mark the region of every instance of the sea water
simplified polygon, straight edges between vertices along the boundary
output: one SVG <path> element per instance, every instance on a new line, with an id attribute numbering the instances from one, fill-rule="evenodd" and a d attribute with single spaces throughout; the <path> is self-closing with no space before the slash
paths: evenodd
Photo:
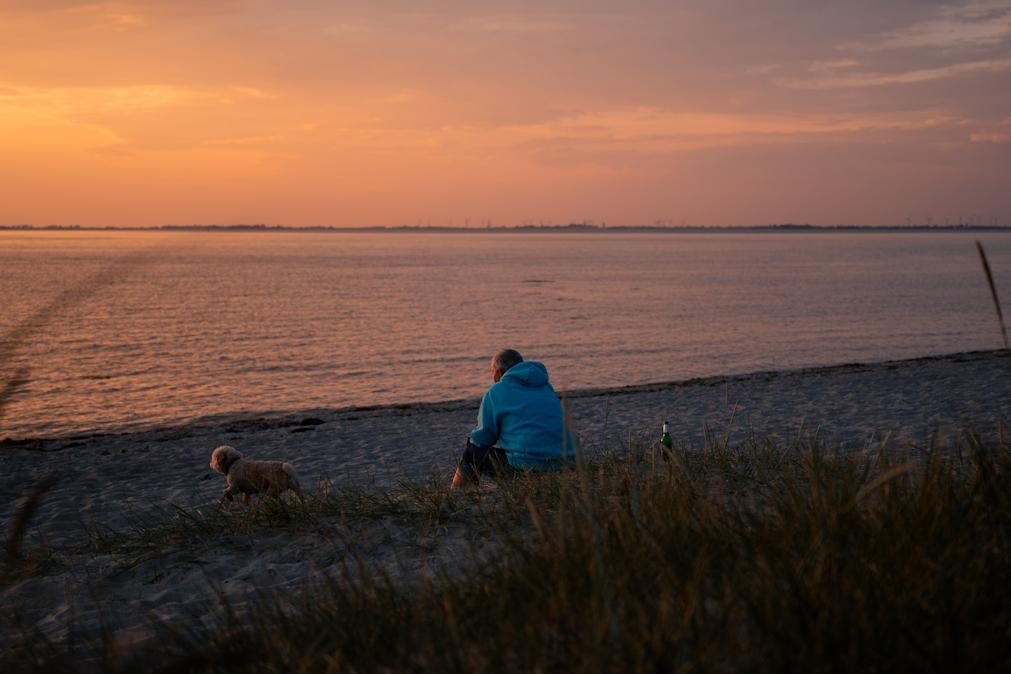
<path id="1" fill-rule="evenodd" d="M 488 358 L 508 346 L 546 364 L 557 389 L 620 386 L 754 371 L 893 359 L 1000 347 L 1000 330 L 974 241 L 985 244 L 999 292 L 1011 303 L 1011 233 L 762 232 L 758 233 L 488 232 L 461 233 L 0 231 L 0 376 L 6 381 L 20 371 L 27 381 L 0 412 L 0 439 L 133 429 L 229 413 L 256 413 L 456 399 L 479 395 L 489 383 Z"/>

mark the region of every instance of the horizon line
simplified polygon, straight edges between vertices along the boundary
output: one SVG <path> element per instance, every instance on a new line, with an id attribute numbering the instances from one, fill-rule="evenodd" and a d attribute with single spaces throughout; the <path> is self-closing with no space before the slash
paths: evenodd
<path id="1" fill-rule="evenodd" d="M 488 225 L 473 227 L 446 225 L 384 225 L 343 227 L 330 225 L 313 225 L 301 226 L 235 223 L 237 224 L 169 224 L 145 226 L 131 225 L 34 225 L 28 224 L 0 225 L 0 231 L 175 231 L 220 232 L 406 232 L 456 233 L 556 231 L 565 232 L 688 232 L 711 231 L 762 231 L 777 232 L 824 231 L 1011 231 L 1011 225 L 991 224 L 970 224 L 874 225 L 826 225 L 783 223 L 760 225 L 613 225 L 586 223 L 572 223 L 564 225 Z"/>

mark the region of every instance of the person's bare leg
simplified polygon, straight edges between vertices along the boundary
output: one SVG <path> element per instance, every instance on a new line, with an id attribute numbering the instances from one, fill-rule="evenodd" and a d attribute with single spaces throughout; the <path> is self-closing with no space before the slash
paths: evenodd
<path id="1" fill-rule="evenodd" d="M 451 481 L 450 489 L 457 489 L 461 487 L 475 485 L 478 483 L 476 479 L 468 478 L 458 467 Z"/>

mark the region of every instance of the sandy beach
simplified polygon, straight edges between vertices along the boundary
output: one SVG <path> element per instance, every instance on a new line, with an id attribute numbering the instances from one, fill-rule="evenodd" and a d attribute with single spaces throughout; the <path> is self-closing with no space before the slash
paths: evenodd
<path id="1" fill-rule="evenodd" d="M 252 418 L 208 417 L 187 425 L 129 434 L 0 442 L 0 513 L 7 529 L 19 501 L 36 482 L 52 472 L 57 480 L 32 520 L 23 547 L 26 552 L 44 550 L 46 559 L 31 578 L 20 577 L 0 591 L 3 642 L 16 638 L 22 629 L 39 630 L 56 643 L 70 647 L 90 643 L 104 621 L 125 645 L 152 636 L 151 619 L 210 618 L 221 594 L 238 607 L 250 604 L 261 591 L 303 587 L 321 574 L 338 569 L 352 547 L 409 576 L 433 568 L 465 551 L 480 550 L 481 541 L 465 529 L 441 528 L 420 542 L 394 521 L 363 523 L 350 529 L 342 522 L 301 533 L 233 534 L 155 556 L 85 553 L 89 540 L 217 507 L 225 480 L 207 467 L 211 449 L 220 444 L 231 444 L 252 458 L 291 461 L 309 493 L 328 486 L 394 487 L 403 482 L 448 480 L 477 410 L 478 399 L 449 402 L 338 410 L 317 409 Z M 966 426 L 990 436 L 1011 420 L 1011 362 L 1005 352 L 975 352 L 908 360 L 712 378 L 611 389 L 566 392 L 572 423 L 587 453 L 655 440 L 663 420 L 670 419 L 676 443 L 701 449 L 707 432 L 729 440 L 732 447 L 754 437 L 771 437 L 784 444 L 815 434 L 829 444 L 859 450 L 887 440 L 892 447 L 951 445 Z"/>

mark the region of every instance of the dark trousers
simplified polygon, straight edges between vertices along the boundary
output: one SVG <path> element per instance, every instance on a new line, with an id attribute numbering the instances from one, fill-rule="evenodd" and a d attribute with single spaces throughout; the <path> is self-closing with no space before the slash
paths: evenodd
<path id="1" fill-rule="evenodd" d="M 470 480 L 478 480 L 480 475 L 495 477 L 501 476 L 511 471 L 504 450 L 495 446 L 488 446 L 476 445 L 468 438 L 466 447 L 460 461 L 459 468 L 464 477 Z"/>

